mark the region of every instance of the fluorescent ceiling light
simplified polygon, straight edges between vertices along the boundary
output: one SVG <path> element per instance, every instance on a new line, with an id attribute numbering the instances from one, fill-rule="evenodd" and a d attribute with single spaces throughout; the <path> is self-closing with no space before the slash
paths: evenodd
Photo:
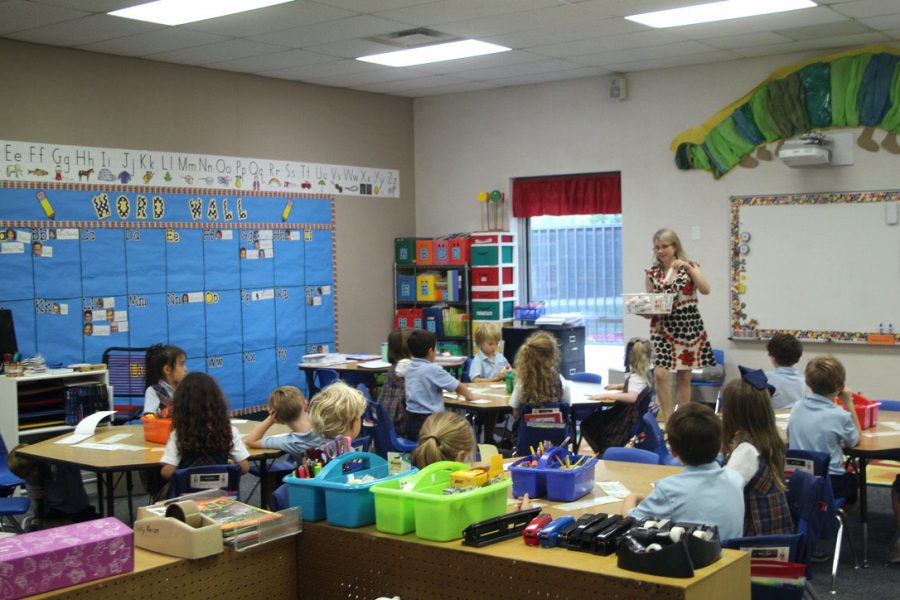
<path id="1" fill-rule="evenodd" d="M 395 67 L 418 65 L 509 51 L 510 48 L 476 40 L 469 39 L 402 50 L 360 57 L 357 60 Z"/>
<path id="2" fill-rule="evenodd" d="M 244 12 L 288 2 L 294 0 L 158 0 L 123 9 L 109 12 L 110 15 L 173 26 Z"/>
<path id="3" fill-rule="evenodd" d="M 723 1 L 639 14 L 625 17 L 626 19 L 656 28 L 673 27 L 718 21 L 789 11 L 817 6 L 814 1 L 806 0 L 726 0 Z"/>

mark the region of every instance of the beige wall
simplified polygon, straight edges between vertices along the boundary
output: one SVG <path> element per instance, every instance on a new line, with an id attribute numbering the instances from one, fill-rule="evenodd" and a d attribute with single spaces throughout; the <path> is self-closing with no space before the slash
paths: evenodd
<path id="1" fill-rule="evenodd" d="M 856 165 L 822 169 L 789 169 L 776 160 L 752 170 L 738 169 L 717 182 L 706 172 L 677 171 L 668 144 L 680 131 L 698 125 L 765 79 L 774 69 L 806 58 L 794 55 L 628 74 L 628 101 L 613 102 L 606 100 L 606 80 L 596 78 L 449 96 L 418 98 L 415 103 L 416 183 L 416 234 L 433 235 L 480 228 L 476 192 L 486 189 L 508 190 L 510 177 L 605 171 L 622 171 L 624 284 L 626 291 L 643 290 L 643 270 L 651 260 L 651 235 L 662 226 L 679 231 L 688 253 L 702 264 L 713 291 L 701 299 L 701 309 L 714 347 L 725 349 L 730 376 L 736 374 L 737 363 L 768 368 L 768 360 L 761 342 L 728 342 L 729 196 L 742 194 L 889 189 L 899 188 L 898 157 L 882 151 L 874 155 L 856 148 Z M 848 366 L 849 383 L 874 398 L 899 397 L 889 374 L 895 369 L 898 349 L 808 343 L 804 360 L 826 351 L 838 355 Z M 647 322 L 636 317 L 625 317 L 626 337 L 646 333 Z M 860 298 L 860 310 L 865 310 L 865 290 L 846 290 Z M 803 276 L 804 264 L 784 265 Z M 693 226 L 699 227 L 700 239 L 690 239 Z M 827 260 L 827 256 L 811 256 L 808 260 Z M 804 308 L 787 306 L 786 312 Z"/>
<path id="2" fill-rule="evenodd" d="M 394 237 L 414 234 L 412 104 L 409 99 L 92 53 L 0 40 L 0 71 L 3 75 L 3 99 L 0 103 L 0 139 L 118 148 L 127 148 L 265 158 L 396 169 L 400 171 L 401 197 L 397 199 L 336 198 L 337 287 L 340 348 L 349 351 L 375 351 L 388 332 L 392 308 L 391 261 Z"/>

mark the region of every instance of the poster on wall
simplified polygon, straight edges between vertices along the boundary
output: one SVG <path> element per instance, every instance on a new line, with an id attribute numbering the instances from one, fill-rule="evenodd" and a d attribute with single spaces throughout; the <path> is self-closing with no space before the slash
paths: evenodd
<path id="1" fill-rule="evenodd" d="M 157 343 L 175 344 L 186 351 L 189 371 L 206 371 L 219 381 L 233 411 L 264 405 L 269 392 L 278 385 L 306 386 L 297 366 L 303 353 L 335 347 L 334 210 L 332 197 L 294 191 L 266 191 L 127 185 L 117 182 L 41 182 L 6 178 L 0 184 L 0 306 L 12 310 L 20 351 L 25 357 L 41 354 L 50 366 L 99 361 L 109 347 L 144 347 Z"/>

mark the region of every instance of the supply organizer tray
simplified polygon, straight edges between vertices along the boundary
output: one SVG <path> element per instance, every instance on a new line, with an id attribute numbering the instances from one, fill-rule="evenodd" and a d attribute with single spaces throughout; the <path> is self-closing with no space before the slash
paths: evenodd
<path id="1" fill-rule="evenodd" d="M 350 452 L 330 460 L 315 478 L 299 478 L 288 475 L 283 480 L 288 486 L 290 506 L 300 506 L 303 520 L 310 521 L 318 521 L 326 519 L 329 524 L 344 527 L 353 528 L 365 526 L 375 522 L 375 512 L 374 497 L 370 491 L 371 487 L 377 483 L 392 479 L 406 476 L 418 471 L 414 468 L 401 474 L 388 475 L 388 462 L 383 458 L 374 454 L 362 452 Z M 377 479 L 367 483 L 347 483 L 348 475 L 352 475 L 359 479 L 369 474 Z M 359 466 L 349 473 L 344 473 L 344 466 L 356 462 Z"/>
<path id="2" fill-rule="evenodd" d="M 381 482 L 372 486 L 371 491 L 375 498 L 376 528 L 382 532 L 401 535 L 415 531 L 415 522 L 414 497 L 410 492 L 428 486 L 441 484 L 445 487 L 449 486 L 450 475 L 454 472 L 471 468 L 466 463 L 447 461 L 439 461 L 428 466 L 414 474 Z"/>
<path id="3" fill-rule="evenodd" d="M 579 459 L 583 459 L 586 455 L 573 454 L 564 448 L 556 447 L 548 450 L 538 459 L 535 454 L 515 461 L 509 468 L 512 477 L 513 497 L 520 497 L 527 493 L 532 498 L 546 498 L 553 501 L 571 502 L 583 496 L 592 490 L 594 483 L 595 467 L 598 461 L 596 457 L 590 457 L 582 464 L 574 468 L 563 468 L 567 459 L 570 464 L 576 463 Z M 534 467 L 524 465 L 538 460 L 538 466 Z"/>
<path id="4" fill-rule="evenodd" d="M 395 501 L 392 507 L 389 500 L 387 505 L 382 504 L 382 517 L 379 529 L 397 533 L 409 531 L 409 516 L 408 509 L 411 501 L 416 536 L 423 539 L 438 541 L 448 541 L 461 538 L 465 528 L 474 523 L 506 513 L 508 490 L 513 483 L 509 478 L 468 491 L 445 495 L 443 490 L 451 486 L 450 474 L 470 467 L 461 463 L 434 463 L 436 468 L 411 482 L 407 488 L 400 490 L 399 481 L 395 490 L 393 482 L 385 482 L 372 487 L 372 494 L 380 499 L 392 497 Z M 388 515 L 388 511 L 401 512 L 400 516 Z"/>

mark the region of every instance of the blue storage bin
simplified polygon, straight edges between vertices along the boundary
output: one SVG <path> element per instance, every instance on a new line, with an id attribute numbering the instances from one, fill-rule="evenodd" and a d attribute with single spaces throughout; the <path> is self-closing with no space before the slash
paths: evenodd
<path id="1" fill-rule="evenodd" d="M 569 458 L 570 463 L 576 462 L 584 455 L 573 454 L 564 448 L 558 447 L 547 451 L 540 457 L 537 467 L 522 467 L 523 463 L 535 460 L 535 456 L 527 456 L 513 463 L 509 468 L 513 483 L 512 497 L 520 497 L 527 493 L 532 498 L 546 498 L 553 501 L 571 502 L 583 496 L 592 490 L 594 484 L 595 468 L 598 461 L 596 457 L 592 457 L 585 463 L 574 469 L 564 469 L 560 466 Z"/>
<path id="2" fill-rule="evenodd" d="M 416 301 L 416 277 L 412 276 L 398 275 L 396 278 L 396 293 L 398 301 Z"/>
<path id="3" fill-rule="evenodd" d="M 291 476 L 286 476 L 283 481 L 288 484 L 290 506 L 300 506 L 303 520 L 314 521 L 325 519 L 332 525 L 351 528 L 361 527 L 375 522 L 374 498 L 370 491 L 371 486 L 377 483 L 417 472 L 416 468 L 394 475 L 388 475 L 388 464 L 386 460 L 377 455 L 363 452 L 351 452 L 337 457 L 329 462 L 315 478 L 298 478 Z M 346 463 L 357 460 L 361 462 L 361 467 L 352 471 L 353 476 L 359 479 L 369 474 L 377 479 L 365 484 L 348 484 L 343 468 Z"/>

